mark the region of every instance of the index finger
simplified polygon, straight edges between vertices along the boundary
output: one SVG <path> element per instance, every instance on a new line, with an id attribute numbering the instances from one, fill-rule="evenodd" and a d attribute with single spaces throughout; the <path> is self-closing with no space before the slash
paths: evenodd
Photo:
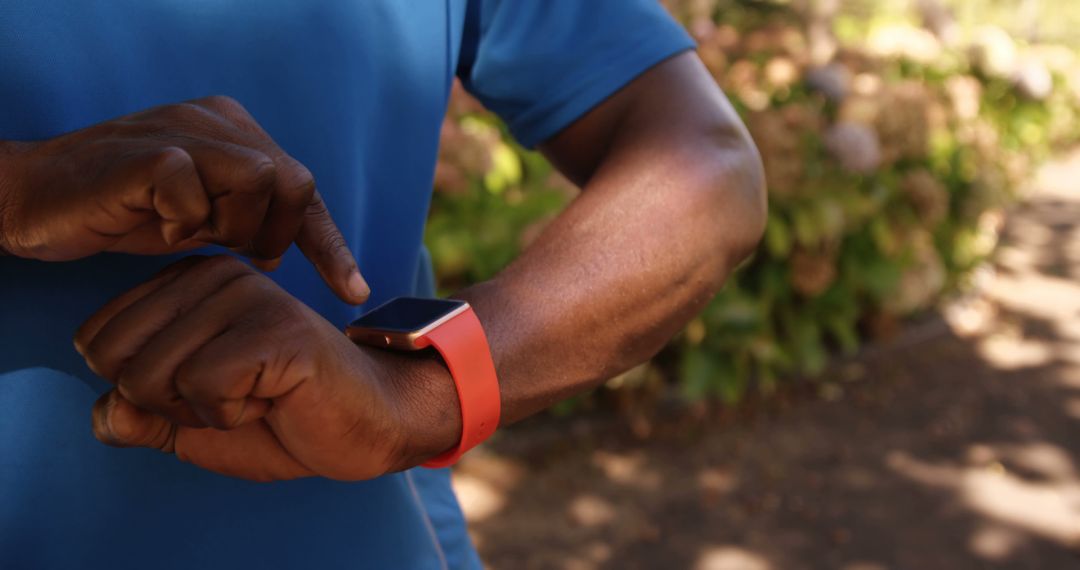
<path id="1" fill-rule="evenodd" d="M 312 202 L 315 191 L 315 182 L 309 170 L 293 158 L 282 153 L 274 160 L 277 167 L 277 180 L 266 214 L 258 231 L 242 252 L 255 261 L 271 260 L 281 257 L 288 248 L 296 239 L 304 223 L 307 208 Z"/>
<path id="2" fill-rule="evenodd" d="M 327 284 L 342 300 L 352 304 L 360 304 L 367 300 L 370 290 L 360 271 L 346 240 L 333 220 L 319 193 L 315 191 L 304 215 L 304 220 L 296 239 L 296 243 L 301 251 L 313 264 Z"/>

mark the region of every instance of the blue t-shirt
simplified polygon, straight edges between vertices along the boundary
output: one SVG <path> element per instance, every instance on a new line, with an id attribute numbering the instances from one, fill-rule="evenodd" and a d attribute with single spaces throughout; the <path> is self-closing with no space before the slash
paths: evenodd
<path id="1" fill-rule="evenodd" d="M 7 0 L 0 5 L 0 140 L 41 140 L 148 107 L 222 93 L 238 99 L 282 147 L 309 168 L 373 290 L 372 304 L 403 294 L 431 295 L 430 267 L 420 242 L 431 191 L 439 129 L 454 73 L 488 106 L 500 114 L 526 146 L 547 139 L 652 65 L 691 46 L 691 41 L 653 0 L 363 0 L 115 0 L 111 2 Z M 140 568 L 449 568 L 479 567 L 445 470 L 414 470 L 355 484 L 313 478 L 265 485 L 208 473 L 153 450 L 108 448 L 92 438 L 88 412 L 107 385 L 87 370 L 70 343 L 75 328 L 106 301 L 148 278 L 171 258 L 105 254 L 70 263 L 46 263 L 0 257 L 0 567 L 7 569 Z M 357 312 L 336 299 L 294 247 L 272 278 L 332 322 L 344 325 Z"/>

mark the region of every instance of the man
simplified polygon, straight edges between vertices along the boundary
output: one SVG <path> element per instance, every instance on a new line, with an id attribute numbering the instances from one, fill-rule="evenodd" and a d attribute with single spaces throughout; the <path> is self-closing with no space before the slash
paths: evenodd
<path id="1" fill-rule="evenodd" d="M 0 323 L 0 561 L 4 568 L 403 568 L 478 567 L 444 469 L 412 468 L 456 446 L 464 426 L 454 381 L 440 358 L 354 345 L 340 331 L 370 293 L 369 308 L 395 296 L 432 294 L 429 262 L 420 244 L 441 120 L 453 74 L 505 120 L 523 145 L 539 147 L 584 192 L 519 259 L 495 278 L 454 295 L 470 302 L 484 329 L 497 375 L 504 426 L 651 357 L 708 300 L 760 237 L 765 210 L 759 159 L 743 127 L 690 48 L 693 43 L 653 0 L 459 0 L 332 2 L 325 0 L 133 0 L 105 3 L 16 0 L 0 9 L 0 250 L 0 286 L 5 304 Z M 273 272 L 265 275 L 222 253 L 221 245 Z"/>

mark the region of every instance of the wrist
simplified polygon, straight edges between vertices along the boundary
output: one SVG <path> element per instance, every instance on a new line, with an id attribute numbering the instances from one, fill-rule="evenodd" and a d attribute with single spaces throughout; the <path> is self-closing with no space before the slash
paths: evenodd
<path id="1" fill-rule="evenodd" d="M 414 467 L 456 446 L 460 440 L 462 432 L 461 408 L 452 375 L 438 354 L 430 350 L 412 353 L 392 352 L 379 349 L 363 348 L 373 358 L 383 363 L 382 370 L 393 372 L 386 376 L 386 387 L 391 393 L 396 406 L 399 429 L 399 462 L 394 471 Z"/>
<path id="2" fill-rule="evenodd" d="M 440 468 L 452 465 L 465 453 L 490 437 L 499 425 L 501 412 L 499 383 L 485 332 L 476 314 L 467 302 L 456 300 L 397 297 L 374 308 L 350 323 L 345 329 L 346 336 L 358 344 L 410 354 L 397 356 L 410 364 L 383 369 L 390 373 L 376 377 L 393 390 L 394 411 L 400 410 L 395 437 L 395 456 L 405 458 L 414 466 L 419 458 L 423 467 Z"/>

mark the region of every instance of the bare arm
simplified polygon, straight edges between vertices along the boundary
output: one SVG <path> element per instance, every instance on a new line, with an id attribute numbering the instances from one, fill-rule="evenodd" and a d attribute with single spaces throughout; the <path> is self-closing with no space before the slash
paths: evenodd
<path id="1" fill-rule="evenodd" d="M 688 53 L 658 65 L 548 142 L 542 151 L 585 190 L 519 259 L 493 279 L 459 292 L 472 304 L 486 330 L 500 380 L 503 425 L 517 421 L 649 358 L 713 296 L 733 269 L 751 251 L 763 231 L 766 209 L 760 158 L 740 122 L 695 55 Z M 95 434 L 110 445 L 156 447 L 213 471 L 260 481 L 316 475 L 349 480 L 364 479 L 416 465 L 457 444 L 463 429 L 453 380 L 439 360 L 353 345 L 340 331 L 287 293 L 232 258 L 187 259 L 107 305 L 79 329 L 77 344 L 93 369 L 119 386 L 95 405 Z"/>
<path id="2" fill-rule="evenodd" d="M 758 154 L 742 123 L 694 53 L 687 53 L 659 64 L 541 147 L 553 163 L 584 191 L 511 266 L 490 281 L 472 287 L 459 294 L 474 306 L 488 333 L 501 383 L 505 424 L 519 420 L 573 394 L 578 393 L 653 356 L 716 293 L 735 266 L 751 252 L 763 231 L 766 209 L 763 174 Z"/>

